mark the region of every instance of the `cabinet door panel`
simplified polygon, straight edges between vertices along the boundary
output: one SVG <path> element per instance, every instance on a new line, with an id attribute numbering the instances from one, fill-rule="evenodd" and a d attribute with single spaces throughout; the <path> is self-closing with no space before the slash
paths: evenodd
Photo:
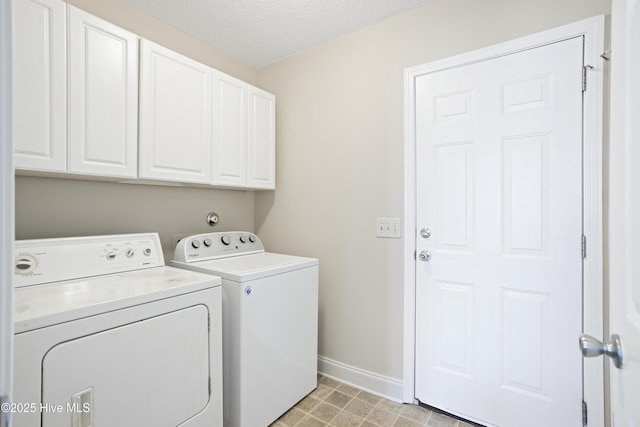
<path id="1" fill-rule="evenodd" d="M 246 186 L 247 119 L 247 83 L 241 81 L 225 74 L 216 71 L 214 78 L 214 107 L 213 170 L 213 184 L 237 186 L 242 187 Z"/>
<path id="2" fill-rule="evenodd" d="M 249 86 L 248 133 L 247 168 L 247 186 L 251 188 L 268 189 L 275 189 L 275 96 L 257 88 Z"/>
<path id="3" fill-rule="evenodd" d="M 138 89 L 138 36 L 69 5 L 69 172 L 74 173 L 135 178 L 137 174 L 137 111 Z"/>
<path id="4" fill-rule="evenodd" d="M 140 178 L 211 184 L 212 70 L 206 66 L 146 40 L 141 40 L 140 156 Z"/>
<path id="5" fill-rule="evenodd" d="M 17 169 L 64 172 L 66 168 L 66 68 L 65 29 L 65 3 L 58 0 L 13 0 L 13 118 L 15 165 Z"/>

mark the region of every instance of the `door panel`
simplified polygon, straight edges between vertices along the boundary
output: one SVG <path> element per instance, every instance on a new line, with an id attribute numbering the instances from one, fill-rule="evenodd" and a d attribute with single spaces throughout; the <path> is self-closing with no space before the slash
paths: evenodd
<path id="1" fill-rule="evenodd" d="M 582 329 L 582 74 L 583 38 L 577 38 L 459 67 L 426 74 L 416 78 L 417 228 L 428 227 L 433 231 L 430 238 L 417 237 L 417 251 L 429 250 L 432 254 L 430 262 L 416 262 L 416 398 L 426 403 L 484 424 L 500 426 L 581 425 L 582 367 L 575 341 Z"/>
<path id="2" fill-rule="evenodd" d="M 623 352 L 623 369 L 617 369 L 611 364 L 611 387 L 612 427 L 640 427 L 640 406 L 637 401 L 640 394 L 640 275 L 639 265 L 640 259 L 640 171 L 636 165 L 640 160 L 640 150 L 637 145 L 640 132 L 640 86 L 637 82 L 637 68 L 640 64 L 640 4 L 635 0 L 614 0 L 612 12 L 612 49 L 615 54 L 612 58 L 611 73 L 611 94 L 610 203 L 609 232 L 610 252 L 609 256 L 610 332 L 620 336 Z"/>

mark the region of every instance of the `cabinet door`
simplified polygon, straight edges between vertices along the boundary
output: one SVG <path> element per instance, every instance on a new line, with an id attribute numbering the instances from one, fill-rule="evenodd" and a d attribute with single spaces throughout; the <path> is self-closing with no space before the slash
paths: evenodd
<path id="1" fill-rule="evenodd" d="M 13 0 L 13 120 L 15 163 L 17 169 L 64 172 L 66 168 L 66 64 L 65 41 L 65 3 L 58 0 Z"/>
<path id="2" fill-rule="evenodd" d="M 137 171 L 138 36 L 69 5 L 68 14 L 69 97 L 68 102 L 69 121 L 68 136 L 69 163 L 68 171 L 72 173 L 135 178 Z"/>
<path id="3" fill-rule="evenodd" d="M 142 38 L 140 47 L 141 51 L 140 74 L 140 169 L 139 174 L 141 178 L 197 183 L 211 184 L 211 136 L 212 114 L 212 69 L 200 63 Z"/>
<path id="4" fill-rule="evenodd" d="M 247 167 L 247 187 L 259 189 L 275 189 L 275 96 L 260 89 L 250 86 L 249 91 L 248 130 Z"/>
<path id="5" fill-rule="evenodd" d="M 214 105 L 213 170 L 213 184 L 245 187 L 247 182 L 246 173 L 247 123 L 247 94 L 248 84 L 223 73 L 216 71 L 214 75 Z"/>

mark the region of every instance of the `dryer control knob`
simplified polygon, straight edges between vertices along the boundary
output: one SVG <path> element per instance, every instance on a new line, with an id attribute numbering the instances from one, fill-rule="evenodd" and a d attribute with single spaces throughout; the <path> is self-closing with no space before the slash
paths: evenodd
<path id="1" fill-rule="evenodd" d="M 256 237 L 253 235 L 249 235 L 249 240 L 252 244 L 253 243 L 256 241 Z"/>
<path id="2" fill-rule="evenodd" d="M 230 245 L 231 241 L 231 238 L 227 235 L 223 235 L 221 238 L 221 242 L 225 245 Z"/>
<path id="3" fill-rule="evenodd" d="M 192 242 L 192 247 L 196 249 L 200 247 L 201 244 L 199 240 L 195 240 L 193 241 Z"/>
<path id="4" fill-rule="evenodd" d="M 210 247 L 212 243 L 211 239 L 207 238 L 206 237 L 203 241 L 203 242 L 206 247 Z"/>
<path id="5" fill-rule="evenodd" d="M 243 235 L 239 237 L 239 239 L 241 243 L 246 243 L 247 241 L 247 237 Z"/>

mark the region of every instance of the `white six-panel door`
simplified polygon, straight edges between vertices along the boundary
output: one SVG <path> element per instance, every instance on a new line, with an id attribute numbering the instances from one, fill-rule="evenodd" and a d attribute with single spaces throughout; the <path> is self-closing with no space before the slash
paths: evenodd
<path id="1" fill-rule="evenodd" d="M 416 397 L 422 402 L 486 425 L 504 426 L 581 426 L 582 364 L 576 341 L 582 330 L 582 96 L 583 37 L 576 38 L 464 66 L 426 74 L 416 79 L 416 185 L 417 251 L 426 261 L 416 261 Z M 430 237 L 421 237 L 421 228 L 429 229 Z"/>

